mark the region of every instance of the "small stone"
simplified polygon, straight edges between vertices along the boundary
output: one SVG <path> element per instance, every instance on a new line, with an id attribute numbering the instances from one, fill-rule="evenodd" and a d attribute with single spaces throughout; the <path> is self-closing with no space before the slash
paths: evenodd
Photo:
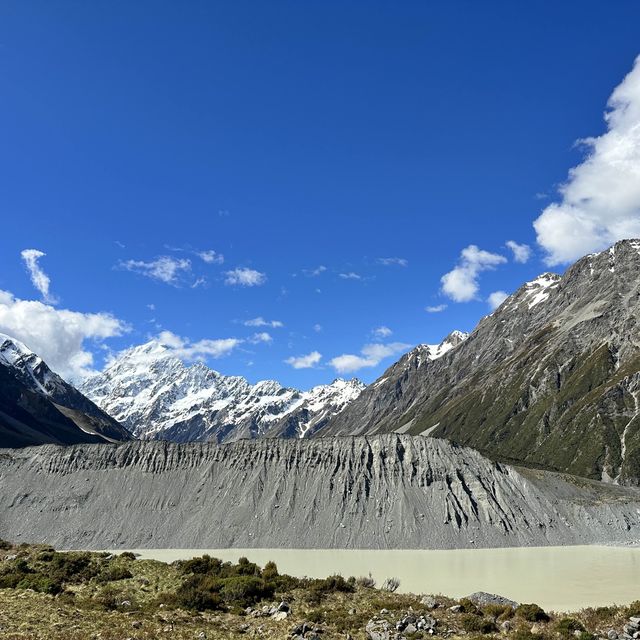
<path id="1" fill-rule="evenodd" d="M 142 626 L 142 622 L 138 621 L 134 621 L 133 623 L 132 621 L 132 628 L 137 629 L 141 628 Z"/>
<path id="2" fill-rule="evenodd" d="M 199 640 L 206 640 L 207 637 L 205 632 L 203 631 L 201 631 L 197 636 Z"/>
<path id="3" fill-rule="evenodd" d="M 389 612 L 389 610 L 385 608 L 382 608 L 380 612 L 381 615 L 387 615 Z"/>
<path id="4" fill-rule="evenodd" d="M 635 639 L 639 639 L 640 637 L 640 631 L 636 631 L 633 635 L 634 640 Z"/>
<path id="5" fill-rule="evenodd" d="M 629 621 L 633 624 L 635 624 L 640 625 L 640 617 L 634 616 L 633 616 L 629 618 Z"/>
<path id="6" fill-rule="evenodd" d="M 508 620 L 502 622 L 500 626 L 500 630 L 504 633 L 508 633 L 511 630 L 512 626 L 510 621 Z"/>
<path id="7" fill-rule="evenodd" d="M 350 615 L 354 615 L 356 614 L 356 610 L 355 608 L 351 608 L 351 610 L 350 608 L 348 612 L 349 614 Z"/>
<path id="8" fill-rule="evenodd" d="M 405 635 L 413 634 L 417 632 L 417 628 L 413 623 L 409 623 L 405 628 L 403 632 L 404 636 Z"/>
<path id="9" fill-rule="evenodd" d="M 421 598 L 420 602 L 422 606 L 426 607 L 428 609 L 433 609 L 438 607 L 438 604 L 435 598 L 431 596 L 426 595 Z"/>
<path id="10" fill-rule="evenodd" d="M 277 608 L 279 612 L 289 612 L 290 608 L 289 604 L 285 601 L 281 601 Z"/>
<path id="11" fill-rule="evenodd" d="M 281 621 L 287 619 L 289 613 L 285 611 L 276 611 L 275 613 L 271 615 L 272 619 L 276 620 L 277 621 Z"/>
<path id="12" fill-rule="evenodd" d="M 455 605 L 451 607 L 450 606 L 449 610 L 454 613 L 458 613 L 462 610 L 462 606 L 460 605 Z"/>
<path id="13" fill-rule="evenodd" d="M 577 630 L 576 629 L 573 633 L 574 636 L 576 637 L 580 637 L 582 633 L 581 631 Z"/>
<path id="14" fill-rule="evenodd" d="M 613 629 L 609 629 L 608 633 L 607 631 L 607 636 L 608 640 L 617 640 L 618 638 L 618 633 Z"/>

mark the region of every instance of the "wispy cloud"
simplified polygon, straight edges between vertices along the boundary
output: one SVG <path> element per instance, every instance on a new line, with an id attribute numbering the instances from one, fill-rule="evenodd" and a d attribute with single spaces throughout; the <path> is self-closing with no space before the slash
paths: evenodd
<path id="1" fill-rule="evenodd" d="M 395 266 L 408 267 L 408 260 L 404 258 L 396 257 L 390 257 L 386 258 L 378 258 L 378 263 L 385 266 Z"/>
<path id="2" fill-rule="evenodd" d="M 303 269 L 303 274 L 309 277 L 316 277 L 327 271 L 327 267 L 323 265 L 319 265 L 319 266 L 313 269 Z"/>
<path id="3" fill-rule="evenodd" d="M 55 304 L 57 300 L 50 292 L 50 278 L 42 269 L 39 264 L 39 259 L 47 255 L 43 252 L 36 249 L 26 249 L 21 252 L 21 256 L 29 273 L 32 284 L 40 293 L 44 301 L 51 304 Z"/>
<path id="4" fill-rule="evenodd" d="M 381 326 L 372 330 L 372 334 L 377 338 L 385 338 L 390 336 L 393 332 L 389 327 L 385 326 Z"/>
<path id="5" fill-rule="evenodd" d="M 205 250 L 203 251 L 196 252 L 196 255 L 202 259 L 205 263 L 210 264 L 224 264 L 224 256 L 221 254 L 213 250 Z"/>
<path id="6" fill-rule="evenodd" d="M 457 266 L 451 271 L 442 276 L 441 280 L 443 293 L 456 302 L 467 302 L 476 298 L 479 289 L 478 280 L 479 274 L 483 271 L 494 269 L 499 265 L 508 262 L 504 256 L 479 249 L 476 245 L 468 245 L 462 252 Z"/>
<path id="7" fill-rule="evenodd" d="M 321 324 L 317 323 L 313 325 L 313 328 L 314 332 L 318 333 L 322 332 L 323 328 Z"/>
<path id="8" fill-rule="evenodd" d="M 588 253 L 600 250 L 618 240 L 640 237 L 640 55 L 632 70 L 614 90 L 608 101 L 608 110 L 604 116 L 607 126 L 607 133 L 579 141 L 587 150 L 587 155 L 583 162 L 570 170 L 567 182 L 560 187 L 560 201 L 548 205 L 534 223 L 538 243 L 546 252 L 546 262 L 550 265 L 567 263 Z"/>
<path id="9" fill-rule="evenodd" d="M 285 360 L 285 363 L 290 365 L 295 369 L 301 369 L 312 368 L 321 362 L 322 355 L 318 351 L 314 351 L 309 354 L 295 357 L 290 357 Z"/>
<path id="10" fill-rule="evenodd" d="M 338 373 L 351 373 L 359 370 L 363 368 L 370 368 L 376 366 L 384 359 L 402 352 L 410 348 L 410 345 L 398 342 L 388 344 L 376 343 L 365 345 L 361 350 L 359 355 L 353 354 L 343 354 L 332 359 L 329 363 Z"/>
<path id="11" fill-rule="evenodd" d="M 236 286 L 251 287 L 263 285 L 267 280 L 266 274 L 250 268 L 237 268 L 226 272 L 225 285 Z"/>
<path id="12" fill-rule="evenodd" d="M 510 295 L 505 292 L 500 290 L 491 293 L 488 297 L 487 301 L 489 306 L 492 311 L 498 308 Z"/>
<path id="13" fill-rule="evenodd" d="M 182 277 L 191 273 L 192 266 L 190 259 L 179 259 L 169 256 L 160 256 L 150 261 L 134 260 L 132 259 L 119 262 L 117 266 L 122 269 L 142 275 L 156 281 L 175 286 L 179 286 Z"/>
<path id="14" fill-rule="evenodd" d="M 252 335 L 249 341 L 254 344 L 265 343 L 269 343 L 273 342 L 272 336 L 267 332 L 257 332 Z"/>
<path id="15" fill-rule="evenodd" d="M 340 273 L 339 276 L 340 278 L 348 280 L 361 280 L 362 276 L 357 273 L 351 271 L 351 272 Z"/>
<path id="16" fill-rule="evenodd" d="M 172 332 L 168 331 L 163 331 L 157 337 L 158 341 L 170 348 L 173 353 L 176 357 L 186 361 L 191 361 L 202 360 L 208 358 L 220 358 L 228 355 L 244 341 L 236 338 L 210 339 L 205 339 L 193 341 L 188 338 L 179 336 Z"/>
<path id="17" fill-rule="evenodd" d="M 447 309 L 448 305 L 446 304 L 438 304 L 440 305 L 427 306 L 425 307 L 425 311 L 429 313 L 438 313 L 442 312 Z"/>
<path id="18" fill-rule="evenodd" d="M 525 244 L 520 244 L 512 240 L 510 240 L 505 243 L 508 248 L 512 251 L 515 262 L 522 263 L 526 263 L 530 259 L 532 251 L 529 245 Z"/>
<path id="19" fill-rule="evenodd" d="M 260 316 L 255 318 L 247 320 L 243 322 L 244 326 L 253 327 L 263 327 L 280 328 L 284 326 L 282 322 L 278 320 L 266 320 Z"/>

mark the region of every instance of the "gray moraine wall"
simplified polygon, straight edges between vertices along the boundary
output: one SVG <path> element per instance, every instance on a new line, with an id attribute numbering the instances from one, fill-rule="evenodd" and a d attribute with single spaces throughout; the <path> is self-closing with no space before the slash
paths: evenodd
<path id="1" fill-rule="evenodd" d="M 308 548 L 433 549 L 590 544 L 627 544 L 640 542 L 640 489 L 616 486 L 554 473 L 516 468 L 492 462 L 475 451 L 438 439 L 392 434 L 373 436 L 323 438 L 308 440 L 248 440 L 222 445 L 136 441 L 115 445 L 107 444 L 0 449 L 0 538 L 21 542 L 48 543 L 61 548 Z"/>

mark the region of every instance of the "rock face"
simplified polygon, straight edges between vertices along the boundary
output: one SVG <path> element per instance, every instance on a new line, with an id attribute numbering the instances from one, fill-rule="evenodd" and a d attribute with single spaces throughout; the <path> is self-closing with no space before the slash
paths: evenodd
<path id="1" fill-rule="evenodd" d="M 436 360 L 425 356 L 425 347 L 418 347 L 399 360 L 342 412 L 332 418 L 320 435 L 371 434 L 394 431 L 415 434 L 427 434 L 469 445 L 498 460 L 543 467 L 622 484 L 640 485 L 640 240 L 621 241 L 607 251 L 587 256 L 569 268 L 563 276 L 546 273 L 521 287 L 491 315 L 484 318 L 469 336 Z"/>
<path id="2" fill-rule="evenodd" d="M 48 443 L 63 444 L 122 441 L 130 439 L 132 435 L 128 431 L 50 369 L 44 361 L 19 341 L 0 333 L 0 446 L 28 446 Z"/>
<path id="3" fill-rule="evenodd" d="M 187 367 L 164 343 L 154 340 L 142 345 L 126 350 L 103 372 L 85 381 L 80 389 L 105 411 L 113 416 L 140 438 L 161 439 L 179 442 L 196 441 L 226 442 L 262 436 L 304 437 L 324 426 L 332 416 L 338 413 L 362 391 L 364 385 L 358 380 L 335 380 L 331 385 L 320 385 L 306 392 L 283 387 L 276 381 L 262 381 L 252 385 L 240 376 L 224 376 L 199 362 Z"/>
<path id="4" fill-rule="evenodd" d="M 118 445 L 48 446 L 0 451 L 0 538 L 48 543 L 64 548 L 128 548 L 151 547 L 212 548 L 241 547 L 374 548 L 440 548 L 608 543 L 635 541 L 640 535 L 640 491 L 542 471 L 520 470 L 490 461 L 476 452 L 439 439 L 390 434 L 373 437 L 245 440 L 225 445 L 134 441 Z"/>

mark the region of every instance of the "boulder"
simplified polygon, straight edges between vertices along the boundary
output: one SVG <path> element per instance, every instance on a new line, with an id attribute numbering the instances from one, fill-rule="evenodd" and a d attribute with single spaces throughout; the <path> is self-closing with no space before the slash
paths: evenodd
<path id="1" fill-rule="evenodd" d="M 509 606 L 515 609 L 520 604 L 503 596 L 486 592 L 476 592 L 466 597 L 467 599 L 480 607 L 490 605 Z"/>

